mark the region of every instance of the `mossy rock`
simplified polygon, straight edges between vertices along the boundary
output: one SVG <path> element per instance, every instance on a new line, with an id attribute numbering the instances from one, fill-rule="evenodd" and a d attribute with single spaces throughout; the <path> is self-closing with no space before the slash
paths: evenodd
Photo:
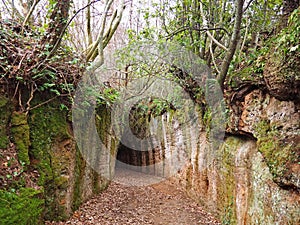
<path id="1" fill-rule="evenodd" d="M 9 101 L 6 97 L 2 96 L 0 96 L 0 108 L 1 108 L 7 105 L 8 101 Z"/>
<path id="2" fill-rule="evenodd" d="M 285 143 L 284 138 L 279 135 L 277 130 L 275 126 L 271 126 L 268 121 L 262 119 L 257 125 L 255 129 L 255 135 L 257 139 L 257 144 L 259 152 L 261 152 L 269 168 L 275 182 L 280 185 L 287 186 L 293 186 L 297 188 L 297 184 L 293 184 L 290 179 L 289 169 L 288 165 L 292 165 L 293 163 L 297 163 L 295 157 L 295 152 L 297 148 L 296 143 L 293 144 L 289 143 Z"/>
<path id="3" fill-rule="evenodd" d="M 37 225 L 38 224 L 42 224 L 42 214 L 44 206 L 44 201 L 42 198 L 43 192 L 39 190 L 35 190 L 30 188 L 21 188 L 18 193 L 15 193 L 4 190 L 0 190 L 0 224 L 7 225 L 24 225 L 33 224 Z"/>
<path id="4" fill-rule="evenodd" d="M 221 183 L 218 188 L 219 198 L 218 207 L 222 214 L 222 224 L 236 224 L 236 215 L 235 192 L 235 179 L 234 175 L 235 165 L 235 158 L 238 147 L 242 144 L 241 140 L 237 138 L 233 137 L 227 138 L 222 147 L 219 151 L 219 156 L 217 157 L 221 160 L 220 165 L 220 177 L 222 177 Z"/>
<path id="5" fill-rule="evenodd" d="M 27 122 L 27 117 L 25 113 L 19 112 L 13 112 L 11 119 L 11 131 L 13 138 L 15 144 L 18 151 L 18 157 L 19 161 L 25 163 L 25 165 L 29 165 L 30 163 L 29 157 L 28 153 L 30 144 L 29 127 L 28 123 Z"/>
<path id="6" fill-rule="evenodd" d="M 4 96 L 0 96 L 0 148 L 1 148 L 5 149 L 7 146 L 9 142 L 8 136 L 7 133 L 7 128 L 9 119 L 11 112 L 11 106 L 7 103 L 9 103 L 9 99 Z"/>
<path id="7" fill-rule="evenodd" d="M 265 67 L 264 74 L 264 78 L 266 82 L 270 94 L 278 99 L 283 100 L 300 100 L 300 52 L 292 56 L 288 56 L 287 58 L 280 61 L 278 59 L 278 54 L 270 53 L 268 62 Z"/>
<path id="8" fill-rule="evenodd" d="M 38 170 L 40 175 L 38 183 L 39 185 L 44 187 L 45 191 L 45 219 L 57 220 L 65 217 L 65 213 L 63 209 L 58 210 L 60 206 L 58 197 L 59 189 L 66 187 L 65 179 L 56 178 L 60 176 L 62 171 L 65 166 L 63 163 L 59 163 L 60 159 L 55 158 L 60 154 L 55 154 L 54 147 L 63 141 L 70 138 L 69 129 L 69 125 L 67 121 L 67 112 L 59 109 L 60 102 L 55 100 L 51 102 L 35 109 L 30 112 L 29 121 L 31 147 L 29 153 L 32 159 L 32 166 Z M 44 100 L 39 98 L 35 98 L 32 104 L 38 104 Z"/>
<path id="9" fill-rule="evenodd" d="M 76 161 L 75 170 L 75 182 L 73 196 L 73 202 L 72 209 L 73 211 L 77 210 L 82 203 L 82 193 L 83 191 L 81 187 L 82 183 L 83 183 L 84 169 L 86 165 L 86 163 L 81 153 L 77 148 L 76 150 L 76 158 L 75 163 Z"/>

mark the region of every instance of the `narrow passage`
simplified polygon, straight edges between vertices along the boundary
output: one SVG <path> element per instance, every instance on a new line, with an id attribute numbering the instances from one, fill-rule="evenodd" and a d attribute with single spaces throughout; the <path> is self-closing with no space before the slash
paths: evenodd
<path id="1" fill-rule="evenodd" d="M 154 179 L 159 179 L 154 176 L 146 175 L 142 173 L 130 171 L 123 168 L 116 170 L 116 175 L 113 181 L 107 189 L 99 195 L 91 199 L 80 207 L 67 222 L 51 223 L 56 225 L 69 224 L 83 225 L 90 224 L 95 224 L 99 225 L 112 224 L 125 225 L 123 224 L 138 225 L 148 224 L 159 225 L 173 225 L 216 224 L 220 224 L 214 217 L 190 199 L 170 181 L 167 180 L 147 186 L 141 186 L 145 180 Z"/>

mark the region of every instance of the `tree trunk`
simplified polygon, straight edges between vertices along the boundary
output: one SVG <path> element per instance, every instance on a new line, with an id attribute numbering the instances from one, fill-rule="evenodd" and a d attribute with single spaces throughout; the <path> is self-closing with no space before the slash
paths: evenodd
<path id="1" fill-rule="evenodd" d="M 54 46 L 58 46 L 60 44 L 61 40 L 61 34 L 66 29 L 64 29 L 68 21 L 69 11 L 71 0 L 66 0 L 62 1 L 57 1 L 54 9 L 51 15 L 50 16 L 50 20 L 49 27 L 42 41 L 43 44 L 48 43 L 50 46 L 50 48 L 46 50 L 50 51 L 52 50 Z"/>
<path id="2" fill-rule="evenodd" d="M 230 45 L 224 60 L 222 64 L 221 69 L 218 80 L 222 90 L 224 91 L 224 85 L 228 71 L 229 67 L 233 57 L 236 50 L 236 48 L 240 38 L 240 33 L 241 25 L 242 21 L 243 11 L 244 0 L 237 0 L 236 2 L 236 6 L 235 21 L 233 33 L 231 39 Z"/>

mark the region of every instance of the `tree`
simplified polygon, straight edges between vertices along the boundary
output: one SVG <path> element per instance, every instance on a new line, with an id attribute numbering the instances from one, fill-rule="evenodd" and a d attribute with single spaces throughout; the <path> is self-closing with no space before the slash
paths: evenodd
<path id="1" fill-rule="evenodd" d="M 22 5 L 24 9 L 25 13 L 25 15 L 24 13 L 25 18 L 22 25 L 24 27 L 31 19 L 32 14 L 40 0 L 33 0 L 35 1 L 30 0 L 26 3 L 23 3 Z"/>
<path id="2" fill-rule="evenodd" d="M 261 47 L 261 43 L 271 34 L 274 33 L 281 16 L 280 13 L 283 8 L 295 8 L 297 4 L 289 3 L 294 7 L 282 7 L 282 2 L 277 0 L 271 1 L 266 0 L 248 1 L 243 0 L 231 1 L 208 0 L 200 1 L 195 0 L 177 1 L 164 0 L 159 3 L 153 3 L 156 9 L 155 14 L 146 9 L 145 17 L 150 18 L 155 18 L 159 17 L 159 25 L 162 29 L 158 30 L 149 25 L 144 28 L 144 34 L 140 31 L 139 37 L 149 38 L 152 35 L 144 35 L 154 31 L 156 37 L 164 37 L 168 40 L 172 40 L 178 42 L 182 45 L 191 50 L 207 63 L 208 66 L 212 69 L 213 73 L 218 80 L 223 91 L 226 87 L 227 74 L 248 61 L 251 61 Z"/>
<path id="3" fill-rule="evenodd" d="M 63 36 L 66 29 L 66 25 L 68 21 L 69 15 L 70 3 L 71 5 L 71 0 L 66 0 L 64 1 L 56 1 L 50 6 L 54 8 L 50 16 L 49 27 L 46 32 L 46 33 L 42 39 L 42 43 L 44 46 L 46 42 L 49 46 L 48 51 L 51 51 L 51 56 L 53 55 L 59 46 L 61 42 Z"/>
<path id="4" fill-rule="evenodd" d="M 103 50 L 107 46 L 120 23 L 124 9 L 124 1 L 122 1 L 118 8 L 113 10 L 113 6 L 114 0 L 107 0 L 104 6 L 104 10 L 100 15 L 100 22 L 97 23 L 98 31 L 97 37 L 94 42 L 90 42 L 91 47 L 89 51 L 92 57 L 85 60 L 84 55 L 76 54 L 71 45 L 70 33 L 72 32 L 72 24 L 75 18 L 79 16 L 92 5 L 101 2 L 100 0 L 88 1 L 87 4 L 80 8 L 74 8 L 71 0 L 61 1 L 49 1 L 33 0 L 31 1 L 20 1 L 17 6 L 13 0 L 10 5 L 4 0 L 0 6 L 0 11 L 6 15 L 5 20 L 0 22 L 2 28 L 0 46 L 0 55 L 2 59 L 0 63 L 0 81 L 11 85 L 14 90 L 11 97 L 19 103 L 19 111 L 28 113 L 32 109 L 38 106 L 32 106 L 31 103 L 37 91 L 50 93 L 49 98 L 44 104 L 59 96 L 67 96 L 72 97 L 73 92 L 83 73 L 83 68 L 85 68 L 88 73 L 96 69 L 104 63 L 104 55 Z M 23 7 L 24 16 L 15 17 L 17 11 Z M 83 30 L 86 24 L 78 24 Z M 91 67 L 83 67 L 87 65 L 88 60 Z M 97 35 L 90 30 L 90 35 Z M 38 19 L 42 17 L 42 24 Z M 83 43 L 84 40 L 77 40 Z M 97 21 L 94 16 L 93 20 Z M 47 11 L 43 11 L 46 7 Z"/>
<path id="5" fill-rule="evenodd" d="M 230 43 L 224 60 L 222 63 L 221 70 L 219 74 L 218 80 L 222 90 L 224 90 L 224 85 L 230 64 L 235 53 L 238 43 L 240 39 L 240 33 L 242 21 L 243 12 L 244 0 L 237 0 L 236 2 L 235 9 L 236 13 L 235 14 L 235 19 L 233 31 Z"/>
<path id="6" fill-rule="evenodd" d="M 283 16 L 283 22 L 286 26 L 289 17 L 293 11 L 299 7 L 300 3 L 300 1 L 298 0 L 284 0 L 283 3 L 283 10 L 282 8 Z"/>
<path id="7" fill-rule="evenodd" d="M 114 11 L 108 24 L 107 26 L 106 22 L 108 13 L 112 5 L 113 1 L 114 0 L 107 0 L 105 6 L 102 18 L 101 17 L 100 23 L 101 27 L 97 36 L 96 40 L 91 44 L 89 46 L 87 49 L 86 54 L 87 61 L 94 60 L 95 60 L 98 55 L 99 59 L 96 64 L 95 62 L 96 67 L 103 64 L 104 60 L 103 51 L 111 39 L 116 30 L 120 23 L 123 14 L 124 8 L 125 10 L 124 0 L 122 0 L 122 1 L 118 9 L 114 10 Z"/>

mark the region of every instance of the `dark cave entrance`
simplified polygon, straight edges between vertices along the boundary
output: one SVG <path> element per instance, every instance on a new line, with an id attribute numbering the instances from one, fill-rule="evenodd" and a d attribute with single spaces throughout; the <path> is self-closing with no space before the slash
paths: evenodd
<path id="1" fill-rule="evenodd" d="M 159 121 L 160 116 L 169 110 L 170 110 L 171 106 L 167 101 L 156 98 L 150 98 L 144 99 L 138 102 L 131 108 L 129 116 L 129 125 L 128 130 L 124 130 L 118 149 L 116 160 L 116 169 L 121 168 L 125 168 L 133 170 L 150 174 L 155 174 L 157 173 L 155 164 L 163 160 L 165 153 L 164 146 L 151 132 L 151 125 L 153 131 L 153 125 L 150 123 L 154 121 Z M 161 136 L 163 135 L 159 127 L 157 130 L 159 130 Z"/>

